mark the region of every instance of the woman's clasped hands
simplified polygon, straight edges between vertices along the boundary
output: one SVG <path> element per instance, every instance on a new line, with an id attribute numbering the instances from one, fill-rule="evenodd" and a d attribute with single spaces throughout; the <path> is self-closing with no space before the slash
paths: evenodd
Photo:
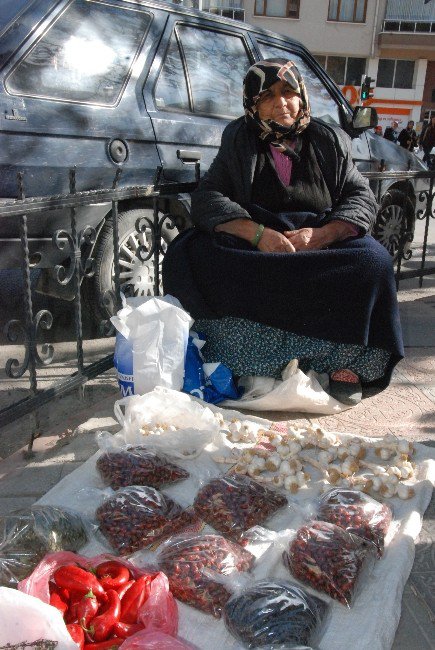
<path id="1" fill-rule="evenodd" d="M 281 233 L 266 227 L 257 248 L 261 251 L 265 252 L 284 253 L 289 253 L 307 250 L 319 250 L 326 247 L 334 241 L 335 237 L 333 237 L 327 226 L 319 228 L 303 228 Z"/>

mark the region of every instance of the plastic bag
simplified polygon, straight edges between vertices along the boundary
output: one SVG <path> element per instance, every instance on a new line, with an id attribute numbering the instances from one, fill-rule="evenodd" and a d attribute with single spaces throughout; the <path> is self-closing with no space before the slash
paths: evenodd
<path id="1" fill-rule="evenodd" d="M 226 586 L 217 579 L 218 575 L 229 575 L 234 573 L 247 571 L 252 568 L 256 558 L 248 551 L 219 535 L 209 534 L 202 535 L 181 535 L 170 539 L 162 545 L 157 560 L 159 568 L 168 576 L 171 591 L 179 600 L 216 617 L 220 618 L 223 606 L 231 595 Z"/>
<path id="2" fill-rule="evenodd" d="M 137 613 L 137 622 L 141 623 L 147 631 L 159 631 L 169 635 L 176 635 L 178 630 L 178 609 L 174 598 L 170 592 L 167 578 L 163 573 L 138 568 L 127 561 L 107 554 L 89 558 L 68 552 L 60 552 L 47 555 L 30 576 L 18 585 L 18 589 L 24 593 L 32 595 L 46 603 L 50 602 L 50 587 L 51 581 L 57 569 L 66 565 L 75 565 L 87 570 L 92 570 L 102 563 L 108 561 L 113 561 L 128 568 L 131 577 L 136 580 L 143 575 L 151 576 L 148 598 L 140 607 Z M 56 613 L 60 613 L 53 607 L 49 608 Z"/>
<path id="3" fill-rule="evenodd" d="M 196 515 L 184 509 L 169 497 L 151 487 L 139 486 L 130 486 L 119 490 L 115 495 L 106 499 L 96 510 L 96 517 L 101 531 L 113 548 L 122 555 L 128 555 L 155 543 L 159 542 L 173 534 L 198 523 Z"/>
<path id="4" fill-rule="evenodd" d="M 96 466 L 105 483 L 115 489 L 135 485 L 145 485 L 156 488 L 166 484 L 170 484 L 188 478 L 190 474 L 182 468 L 171 462 L 167 456 L 142 447 L 130 447 L 122 450 L 107 450 L 97 459 Z"/>
<path id="5" fill-rule="evenodd" d="M 288 504 L 286 497 L 264 486 L 247 476 L 234 475 L 213 479 L 201 488 L 194 501 L 194 508 L 197 515 L 216 529 L 237 542 L 244 532 L 251 527 L 262 523 L 270 517 L 278 510 Z"/>
<path id="6" fill-rule="evenodd" d="M 168 295 L 158 298 L 153 296 L 127 299 L 126 304 L 110 321 L 131 346 L 133 363 L 132 371 L 133 377 L 133 390 L 135 394 L 144 394 L 158 385 L 180 390 L 183 384 L 184 362 L 188 339 L 189 329 L 193 321 L 176 298 Z M 121 370 L 125 362 L 124 372 L 129 366 L 129 352 L 125 343 L 119 338 L 117 353 L 117 367 Z M 132 373 L 122 372 L 128 376 Z M 131 386 L 125 388 L 130 390 Z"/>
<path id="7" fill-rule="evenodd" d="M 307 593 L 299 587 L 285 581 L 269 580 L 263 580 L 252 584 L 241 592 L 232 596 L 225 605 L 223 611 L 224 622 L 231 634 L 248 648 L 267 647 L 276 648 L 278 644 L 282 644 L 286 648 L 298 648 L 302 646 L 312 646 L 315 642 L 316 648 L 321 632 L 322 623 L 327 611 L 327 606 L 325 602 Z"/>
<path id="8" fill-rule="evenodd" d="M 78 550 L 88 542 L 91 530 L 90 523 L 86 523 L 79 513 L 69 509 L 46 505 L 34 505 L 29 509 L 22 509 L 5 516 L 0 519 L 1 540 L 0 545 L 0 585 L 7 586 L 14 586 L 21 580 L 28 576 L 40 561 L 47 553 L 62 550 Z"/>
<path id="9" fill-rule="evenodd" d="M 60 650 L 77 650 L 77 645 L 72 640 L 70 636 L 59 611 L 35 597 L 10 588 L 0 587 L 0 646 L 9 650 L 22 650 L 26 647 L 31 647 L 37 650 L 51 650 L 56 647 Z"/>
<path id="10" fill-rule="evenodd" d="M 306 526 L 299 528 L 295 537 L 290 543 L 288 552 L 284 552 L 283 557 L 284 563 L 295 578 L 315 589 L 323 592 L 350 608 L 357 590 L 357 584 L 364 564 L 371 559 L 372 553 L 363 543 L 361 539 L 333 524 L 321 521 L 314 521 Z"/>
<path id="11" fill-rule="evenodd" d="M 247 409 L 254 411 L 293 411 L 324 414 L 337 413 L 352 407 L 342 404 L 326 393 L 320 382 L 321 377 L 311 370 L 306 375 L 298 367 L 298 361 L 294 358 L 286 367 L 282 374 L 282 380 L 275 380 L 272 385 L 269 378 L 261 378 L 241 377 L 239 381 L 239 386 L 248 388 L 239 401 L 227 400 L 222 404 L 226 407 L 231 407 Z"/>
<path id="12" fill-rule="evenodd" d="M 382 504 L 361 491 L 337 487 L 327 491 L 319 499 L 316 518 L 336 525 L 372 544 L 376 547 L 378 557 L 382 557 L 384 546 L 384 541 L 392 520 L 392 512 L 388 504 Z"/>
<path id="13" fill-rule="evenodd" d="M 237 389 L 234 383 L 231 370 L 226 366 L 220 363 L 207 364 L 203 364 L 203 359 L 200 351 L 205 343 L 205 339 L 202 334 L 191 331 L 188 341 L 185 362 L 185 366 L 184 381 L 182 390 L 209 403 L 217 404 L 225 399 L 237 399 L 241 396 L 242 392 Z"/>
<path id="14" fill-rule="evenodd" d="M 157 386 L 152 392 L 142 396 L 137 395 L 117 401 L 114 408 L 115 416 L 122 427 L 122 434 L 125 444 L 132 445 L 140 445 L 144 444 L 148 447 L 165 452 L 174 457 L 185 458 L 198 456 L 219 430 L 219 424 L 213 412 L 208 408 L 196 402 L 186 394 Z"/>

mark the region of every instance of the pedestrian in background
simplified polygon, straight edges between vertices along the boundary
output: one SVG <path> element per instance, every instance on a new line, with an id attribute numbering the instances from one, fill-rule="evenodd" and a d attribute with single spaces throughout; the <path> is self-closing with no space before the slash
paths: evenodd
<path id="1" fill-rule="evenodd" d="M 417 146 L 417 136 L 416 132 L 414 128 L 414 121 L 410 120 L 407 125 L 407 127 L 403 129 L 400 133 L 398 138 L 399 145 L 408 150 L 411 151 Z"/>
<path id="2" fill-rule="evenodd" d="M 382 126 L 378 125 L 375 127 L 374 128 L 374 133 L 379 136 L 383 137 L 383 133 Z"/>
<path id="3" fill-rule="evenodd" d="M 395 143 L 397 143 L 398 138 L 399 134 L 398 127 L 398 121 L 394 120 L 391 126 L 386 128 L 384 134 L 384 138 Z"/>
<path id="4" fill-rule="evenodd" d="M 420 145 L 422 146 L 424 153 L 423 161 L 430 167 L 430 153 L 432 149 L 435 145 L 435 115 L 432 114 L 431 121 L 425 130 L 420 140 Z"/>

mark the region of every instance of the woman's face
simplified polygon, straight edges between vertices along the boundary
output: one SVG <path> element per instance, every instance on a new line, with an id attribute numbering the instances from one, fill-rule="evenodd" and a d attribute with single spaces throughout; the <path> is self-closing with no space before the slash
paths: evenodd
<path id="1" fill-rule="evenodd" d="M 274 83 L 270 88 L 263 92 L 256 105 L 259 116 L 261 120 L 272 120 L 283 126 L 289 127 L 293 125 L 301 109 L 301 100 L 299 95 L 295 93 L 287 82 L 281 80 Z"/>

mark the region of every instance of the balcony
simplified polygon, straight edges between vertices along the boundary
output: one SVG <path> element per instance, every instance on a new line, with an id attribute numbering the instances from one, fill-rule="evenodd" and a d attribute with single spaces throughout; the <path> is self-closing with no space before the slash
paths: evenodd
<path id="1" fill-rule="evenodd" d="M 400 32 L 422 34 L 435 33 L 435 22 L 431 21 L 420 21 L 398 20 L 387 19 L 383 21 L 382 32 Z"/>

